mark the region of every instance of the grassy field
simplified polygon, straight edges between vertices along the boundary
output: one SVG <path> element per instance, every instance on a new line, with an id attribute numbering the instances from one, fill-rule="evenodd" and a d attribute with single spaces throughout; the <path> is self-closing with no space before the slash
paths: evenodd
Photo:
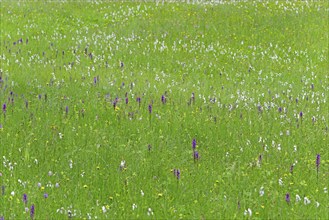
<path id="1" fill-rule="evenodd" d="M 329 127 L 328 1 L 254 1 L 238 2 L 226 1 L 197 3 L 93 2 L 29 2 L 1 1 L 0 144 L 0 186 L 0 219 L 189 219 L 329 219 Z"/>

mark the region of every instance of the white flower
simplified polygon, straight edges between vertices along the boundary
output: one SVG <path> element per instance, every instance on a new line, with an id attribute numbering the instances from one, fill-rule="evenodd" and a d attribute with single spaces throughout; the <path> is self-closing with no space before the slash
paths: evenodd
<path id="1" fill-rule="evenodd" d="M 102 209 L 103 213 L 107 213 L 105 212 L 107 211 L 105 206 L 102 206 Z"/>
<path id="2" fill-rule="evenodd" d="M 328 193 L 328 190 L 326 186 L 323 190 L 324 190 L 324 193 Z"/>
<path id="3" fill-rule="evenodd" d="M 263 196 L 264 194 L 264 187 L 263 186 L 261 187 L 259 192 L 260 196 Z"/>
<path id="4" fill-rule="evenodd" d="M 320 203 L 316 201 L 316 207 L 318 208 L 320 205 Z"/>
<path id="5" fill-rule="evenodd" d="M 122 160 L 120 164 L 120 168 L 121 170 L 125 168 L 125 162 L 126 164 L 125 160 Z"/>
<path id="6" fill-rule="evenodd" d="M 153 212 L 151 208 L 148 208 L 147 216 L 148 214 L 148 216 L 153 215 Z"/>
<path id="7" fill-rule="evenodd" d="M 299 195 L 297 193 L 296 195 L 296 202 L 299 202 L 301 199 Z"/>
<path id="8" fill-rule="evenodd" d="M 11 196 L 15 196 L 15 192 L 13 190 L 11 193 Z"/>
<path id="9" fill-rule="evenodd" d="M 311 201 L 306 197 L 304 197 L 304 204 L 307 205 L 311 203 Z"/>
<path id="10" fill-rule="evenodd" d="M 279 180 L 279 185 L 282 186 L 283 186 L 283 182 L 281 177 Z"/>
<path id="11" fill-rule="evenodd" d="M 142 189 L 141 191 L 140 191 L 142 196 L 144 196 L 144 193 Z"/>
<path id="12" fill-rule="evenodd" d="M 248 209 L 244 211 L 244 215 L 247 215 L 252 216 L 252 211 L 249 207 Z"/>
<path id="13" fill-rule="evenodd" d="M 297 152 L 297 147 L 298 146 L 294 145 L 294 152 Z"/>
<path id="14" fill-rule="evenodd" d="M 137 207 L 138 206 L 134 203 L 132 206 L 132 208 L 134 211 Z"/>
<path id="15" fill-rule="evenodd" d="M 62 139 L 64 135 L 61 133 L 58 134 L 60 139 Z"/>

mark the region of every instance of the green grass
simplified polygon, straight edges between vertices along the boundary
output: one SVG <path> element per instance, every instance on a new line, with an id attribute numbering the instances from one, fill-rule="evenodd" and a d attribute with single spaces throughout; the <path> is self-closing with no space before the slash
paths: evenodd
<path id="1" fill-rule="evenodd" d="M 329 158 L 328 149 L 329 92 L 328 37 L 328 1 L 305 2 L 299 1 L 238 2 L 226 1 L 222 4 L 148 3 L 25 2 L 2 1 L 1 6 L 1 58 L 0 103 L 2 108 L 0 118 L 1 176 L 0 217 L 7 219 L 31 219 L 30 207 L 35 206 L 34 219 L 61 219 L 72 216 L 76 218 L 127 219 L 329 219 Z M 192 139 L 197 141 L 198 160 L 193 160 Z M 316 159 L 318 153 L 321 157 L 317 173 Z M 181 173 L 178 180 L 173 169 L 179 169 Z M 23 194 L 27 194 L 28 202 L 23 203 Z M 166 97 L 166 104 L 161 101 L 162 94 Z M 290 194 L 290 202 L 286 202 L 286 194 Z M 125 161 L 125 167 L 120 169 L 121 161 Z M 312 203 L 304 204 L 308 198 Z"/>

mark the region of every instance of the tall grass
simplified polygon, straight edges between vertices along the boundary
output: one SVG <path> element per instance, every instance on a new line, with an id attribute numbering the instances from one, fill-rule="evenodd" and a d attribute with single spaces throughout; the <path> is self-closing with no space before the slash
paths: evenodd
<path id="1" fill-rule="evenodd" d="M 2 1 L 1 6 L 1 24 L 0 137 L 2 165 L 0 169 L 1 195 L 0 215 L 5 219 L 61 219 L 67 217 L 104 219 L 109 218 L 200 219 L 262 218 L 279 219 L 327 219 L 329 211 L 328 182 L 329 175 L 328 132 L 329 109 L 328 104 L 328 2 L 280 1 L 252 1 L 240 2 L 228 1 L 196 3 L 86 2 L 20 2 Z M 192 145 L 194 138 L 197 142 L 194 150 Z"/>

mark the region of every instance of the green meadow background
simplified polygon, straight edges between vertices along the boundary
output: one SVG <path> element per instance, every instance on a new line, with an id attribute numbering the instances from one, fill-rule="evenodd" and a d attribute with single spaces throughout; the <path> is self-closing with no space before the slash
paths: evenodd
<path id="1" fill-rule="evenodd" d="M 175 2 L 41 1 L 1 1 L 0 131 L 0 186 L 0 219 L 231 219 L 329 219 L 329 140 L 329 122 L 328 1 L 225 1 Z M 197 147 L 191 147 L 194 139 Z"/>

